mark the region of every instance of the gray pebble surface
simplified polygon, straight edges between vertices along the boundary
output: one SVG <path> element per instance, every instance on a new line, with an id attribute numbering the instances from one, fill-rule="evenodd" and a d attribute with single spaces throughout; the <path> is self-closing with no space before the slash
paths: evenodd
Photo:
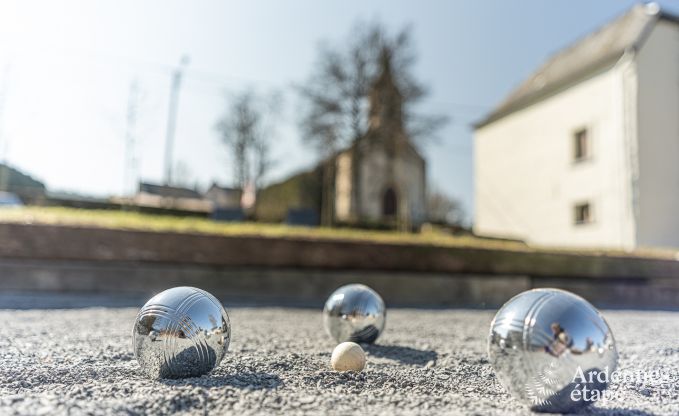
<path id="1" fill-rule="evenodd" d="M 159 381 L 149 380 L 140 371 L 131 348 L 131 328 L 137 309 L 128 307 L 0 310 L 0 415 L 211 414 L 272 414 L 471 415 L 521 415 L 533 413 L 509 396 L 498 382 L 486 356 L 486 335 L 494 312 L 470 310 L 389 309 L 386 331 L 375 346 L 365 346 L 369 363 L 363 373 L 336 373 L 330 369 L 330 356 L 335 345 L 324 332 L 320 310 L 297 308 L 248 307 L 230 308 L 226 305 L 232 324 L 233 338 L 227 355 L 218 368 L 208 375 L 192 379 Z M 679 365 L 679 312 L 606 311 L 606 315 L 618 342 L 621 371 L 646 371 L 674 369 Z M 601 415 L 679 415 L 679 378 L 670 383 L 652 379 L 646 382 L 626 381 L 613 385 L 611 398 L 589 408 L 584 414 Z"/>

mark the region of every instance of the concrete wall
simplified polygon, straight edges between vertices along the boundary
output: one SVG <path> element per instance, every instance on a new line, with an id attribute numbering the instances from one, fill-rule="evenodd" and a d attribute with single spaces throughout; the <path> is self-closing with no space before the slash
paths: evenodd
<path id="1" fill-rule="evenodd" d="M 366 283 L 382 293 L 388 303 L 395 305 L 497 307 L 517 293 L 535 287 L 559 287 L 579 293 L 601 306 L 648 307 L 679 307 L 679 261 L 673 260 L 533 251 L 510 251 L 327 240 L 236 237 L 166 233 L 134 232 L 104 229 L 0 224 L 0 291 L 56 291 L 151 294 L 175 285 L 191 285 L 201 287 L 223 297 L 279 303 L 290 301 L 319 304 L 338 286 L 352 282 Z"/>
<path id="2" fill-rule="evenodd" d="M 527 276 L 449 275 L 438 273 L 424 273 L 307 269 L 287 269 L 212 267 L 198 264 L 187 265 L 135 262 L 112 262 L 33 260 L 0 260 L 0 291 L 24 291 L 121 294 L 150 296 L 170 287 L 186 285 L 203 288 L 221 299 L 229 299 L 241 303 L 297 304 L 322 306 L 329 295 L 340 286 L 351 283 L 363 283 L 377 290 L 389 305 L 491 307 L 499 306 L 512 296 L 530 288 L 530 280 Z"/>
<path id="3" fill-rule="evenodd" d="M 551 246 L 576 246 L 630 248 L 634 247 L 634 219 L 629 196 L 631 192 L 629 161 L 625 152 L 625 70 L 619 62 L 539 102 L 478 129 L 475 134 L 475 232 L 484 235 L 504 236 L 524 239 L 530 243 Z M 574 133 L 581 128 L 587 128 L 592 148 L 591 155 L 586 161 L 574 162 Z M 574 221 L 574 206 L 583 202 L 589 202 L 593 209 L 593 223 L 577 226 Z"/>
<path id="4" fill-rule="evenodd" d="M 637 60 L 638 84 L 638 141 L 639 147 L 638 215 L 637 232 L 638 244 L 642 246 L 679 246 L 679 52 L 679 27 L 674 23 L 659 21 L 639 51 Z"/>

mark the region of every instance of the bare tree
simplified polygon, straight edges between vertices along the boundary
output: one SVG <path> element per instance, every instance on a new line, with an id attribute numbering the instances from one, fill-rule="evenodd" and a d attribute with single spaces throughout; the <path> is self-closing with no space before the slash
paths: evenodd
<path id="1" fill-rule="evenodd" d="M 234 178 L 235 186 L 240 189 L 244 189 L 249 185 L 254 185 L 258 190 L 272 165 L 270 154 L 270 144 L 274 131 L 277 114 L 281 104 L 281 98 L 279 94 L 258 95 L 252 90 L 247 90 L 230 96 L 228 107 L 227 111 L 217 124 L 217 129 L 220 134 L 222 142 L 229 148 L 233 160 Z"/>
<path id="2" fill-rule="evenodd" d="M 304 139 L 318 147 L 322 155 L 328 154 L 361 138 L 368 129 L 368 95 L 374 82 L 384 68 L 384 58 L 386 57 L 400 92 L 403 96 L 405 127 L 410 137 L 415 140 L 430 137 L 447 122 L 447 117 L 440 115 L 423 115 L 414 110 L 416 105 L 429 94 L 427 88 L 414 77 L 411 69 L 416 61 L 410 27 L 405 28 L 391 36 L 380 23 L 358 23 L 348 42 L 339 47 L 325 43 L 321 45 L 315 68 L 305 85 L 298 88 L 306 104 L 301 120 Z"/>
<path id="3" fill-rule="evenodd" d="M 251 91 L 245 92 L 232 96 L 228 111 L 225 115 L 218 123 L 217 128 L 221 135 L 222 142 L 229 147 L 233 159 L 234 181 L 237 188 L 244 189 L 248 183 L 250 178 L 250 173 L 249 162 L 247 152 L 258 135 L 257 127 L 259 115 L 254 107 L 254 97 Z"/>
<path id="4" fill-rule="evenodd" d="M 271 157 L 270 150 L 272 138 L 275 134 L 278 119 L 283 103 L 282 95 L 276 91 L 259 98 L 257 102 L 260 113 L 259 122 L 259 133 L 254 138 L 251 149 L 253 161 L 253 183 L 256 190 L 260 190 L 267 175 L 275 163 Z"/>
<path id="5" fill-rule="evenodd" d="M 321 157 L 325 160 L 321 219 L 324 225 L 330 225 L 334 216 L 332 212 L 334 188 L 334 165 L 331 159 L 339 150 L 356 143 L 364 137 L 369 128 L 369 96 L 371 88 L 388 64 L 403 100 L 403 121 L 406 132 L 411 139 L 417 141 L 434 135 L 447 121 L 447 117 L 439 115 L 422 115 L 415 111 L 416 104 L 426 97 L 428 91 L 412 74 L 412 68 L 416 60 L 410 28 L 406 28 L 391 36 L 380 23 L 358 23 L 348 41 L 341 46 L 333 46 L 326 43 L 321 46 L 318 59 L 314 70 L 306 83 L 298 88 L 304 103 L 300 124 L 304 140 L 317 148 Z M 356 162 L 361 156 L 356 148 L 353 154 Z M 357 189 L 359 185 L 357 179 L 352 188 Z"/>
<path id="6" fill-rule="evenodd" d="M 427 200 L 427 216 L 429 221 L 436 223 L 456 225 L 461 225 L 464 220 L 464 212 L 460 203 L 456 200 L 448 196 L 441 191 L 431 187 L 429 188 L 433 190 L 429 194 Z"/>

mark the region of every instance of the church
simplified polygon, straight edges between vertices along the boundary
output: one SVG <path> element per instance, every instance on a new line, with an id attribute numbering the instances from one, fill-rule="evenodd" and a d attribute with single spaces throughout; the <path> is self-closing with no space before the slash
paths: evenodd
<path id="1" fill-rule="evenodd" d="M 332 223 L 373 227 L 397 228 L 404 230 L 415 229 L 426 220 L 426 162 L 412 143 L 404 127 L 403 97 L 396 84 L 390 67 L 385 60 L 381 73 L 373 84 L 369 96 L 368 126 L 365 134 L 348 148 L 338 152 L 311 171 L 302 173 L 262 190 L 257 201 L 256 216 L 259 220 L 281 222 L 290 217 L 290 212 L 303 210 L 316 213 L 318 217 L 332 218 Z M 324 164 L 331 164 L 331 170 Z"/>
<path id="2" fill-rule="evenodd" d="M 421 224 L 425 220 L 426 162 L 411 142 L 404 128 L 403 115 L 403 98 L 394 81 L 389 65 L 385 63 L 382 73 L 375 83 L 370 94 L 369 126 L 366 134 L 349 148 L 339 153 L 335 159 L 335 182 L 334 211 L 336 221 L 344 223 L 380 223 L 394 226 L 401 229 L 408 229 Z"/>

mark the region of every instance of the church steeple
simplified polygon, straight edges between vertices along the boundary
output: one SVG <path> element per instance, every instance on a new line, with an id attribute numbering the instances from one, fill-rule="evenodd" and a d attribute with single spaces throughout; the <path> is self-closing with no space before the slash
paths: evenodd
<path id="1" fill-rule="evenodd" d="M 393 75 L 391 62 L 392 58 L 391 54 L 388 50 L 383 49 L 380 56 L 380 62 L 381 72 L 372 87 L 370 93 L 369 130 L 387 130 L 391 134 L 400 133 L 403 129 L 403 97 L 396 84 Z"/>

